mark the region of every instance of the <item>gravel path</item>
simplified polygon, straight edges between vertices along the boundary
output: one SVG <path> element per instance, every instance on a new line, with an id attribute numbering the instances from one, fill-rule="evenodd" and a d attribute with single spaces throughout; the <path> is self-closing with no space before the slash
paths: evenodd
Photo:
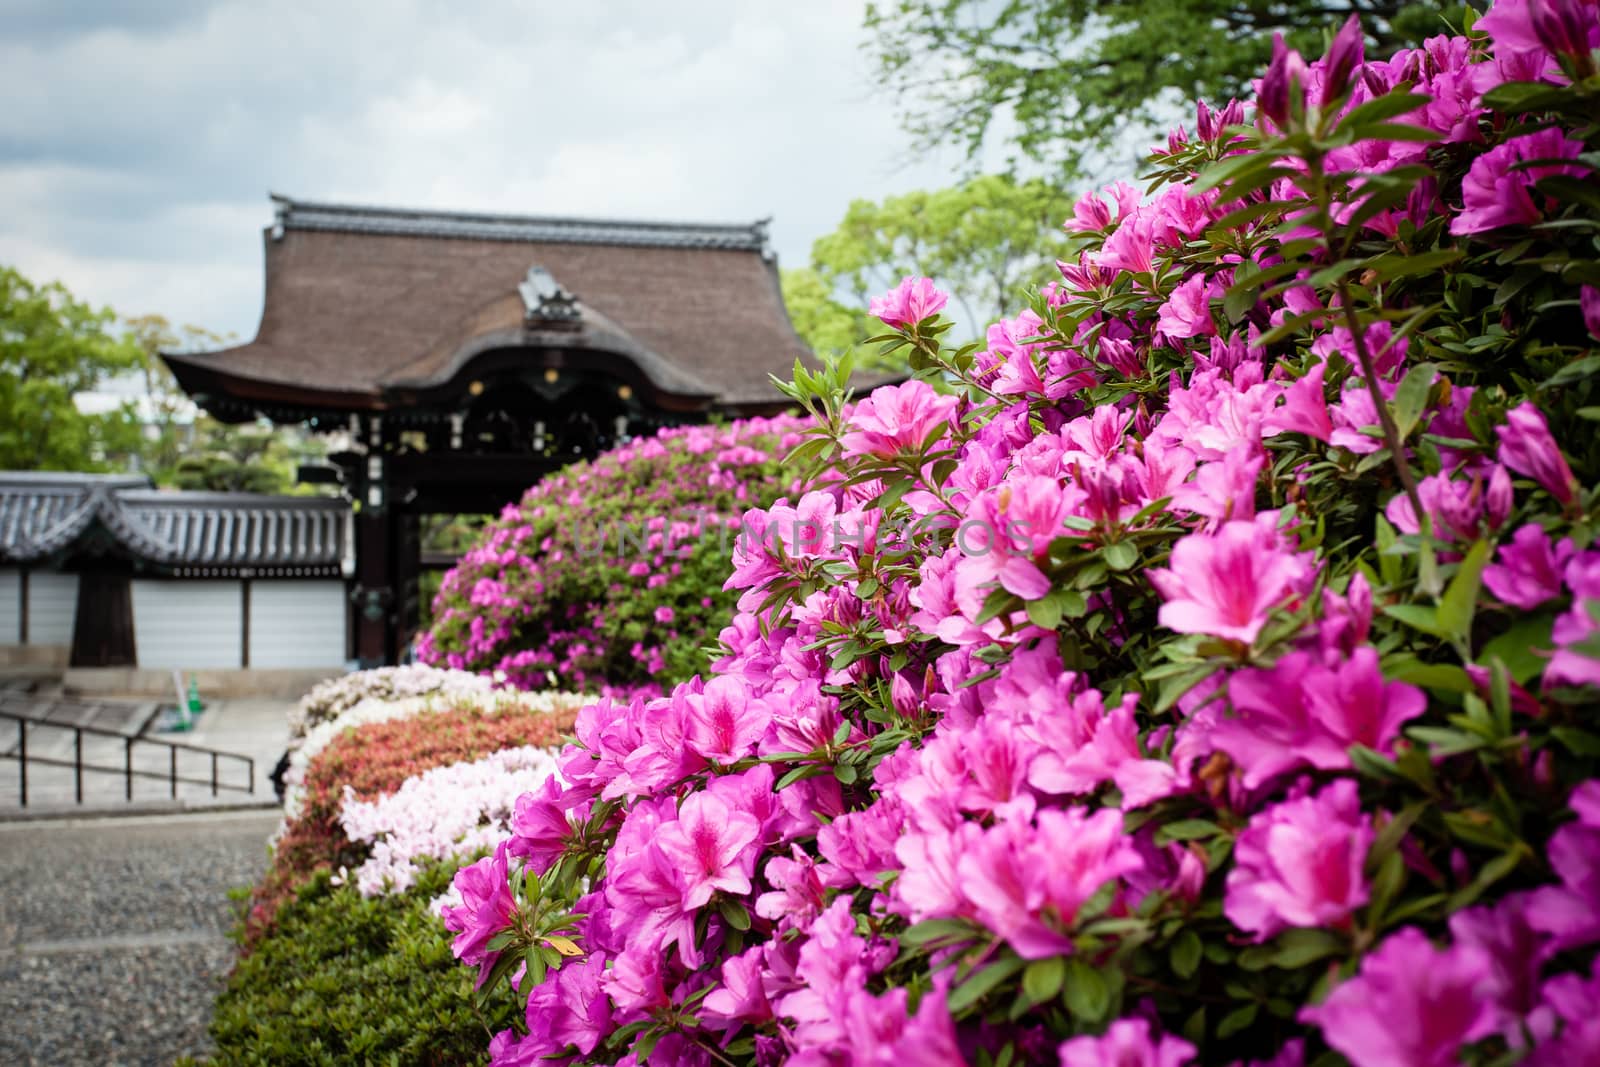
<path id="1" fill-rule="evenodd" d="M 0 1065 L 170 1064 L 176 1056 L 205 1053 L 212 1000 L 233 963 L 234 948 L 225 935 L 233 920 L 227 890 L 256 881 L 266 865 L 266 841 L 278 821 L 275 812 L 254 812 L 0 824 L 0 1020 Z"/>

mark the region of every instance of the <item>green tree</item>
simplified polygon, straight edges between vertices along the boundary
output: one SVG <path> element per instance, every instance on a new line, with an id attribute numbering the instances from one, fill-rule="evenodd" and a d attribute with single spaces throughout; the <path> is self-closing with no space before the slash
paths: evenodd
<path id="1" fill-rule="evenodd" d="M 170 483 L 180 460 L 194 448 L 196 410 L 160 356 L 161 352 L 217 347 L 227 340 L 222 335 L 195 325 L 173 326 L 167 318 L 157 313 L 128 319 L 126 325 L 141 353 L 140 369 L 145 387 L 143 466 L 158 483 Z"/>
<path id="2" fill-rule="evenodd" d="M 972 331 L 1016 306 L 1021 289 L 1057 277 L 1048 243 L 1039 236 L 1056 230 L 1071 213 L 1071 197 L 1038 179 L 1021 182 L 1005 175 L 978 176 L 952 188 L 893 196 L 879 203 L 859 199 L 852 203 L 839 227 L 813 244 L 811 267 L 822 284 L 842 302 L 865 310 L 870 298 L 898 284 L 908 274 L 933 278 L 952 295 L 952 309 Z"/>
<path id="3" fill-rule="evenodd" d="M 69 471 L 111 470 L 121 466 L 139 449 L 140 427 L 131 404 L 103 414 L 79 411 L 74 395 L 93 390 L 109 379 L 138 368 L 141 354 L 131 339 L 113 332 L 115 317 L 109 309 L 96 310 L 77 300 L 59 283 L 37 285 L 12 268 L 0 266 L 0 468 Z"/>
<path id="4" fill-rule="evenodd" d="M 974 164 L 991 141 L 1007 141 L 1013 164 L 1024 158 L 1076 176 L 1087 153 L 1109 150 L 1125 132 L 1168 119 L 1175 105 L 1199 98 L 1218 103 L 1247 94 L 1249 84 L 1265 66 L 1277 31 L 1307 54 L 1320 50 L 1326 35 L 1353 12 L 1361 16 L 1371 54 L 1384 54 L 1460 25 L 1464 5 L 1394 0 L 1111 0 L 879 0 L 868 4 L 865 22 L 878 83 L 893 92 L 904 110 L 903 124 L 922 150 L 946 145 L 960 147 Z"/>
<path id="5" fill-rule="evenodd" d="M 875 332 L 873 322 L 866 313 L 864 305 L 851 305 L 838 300 L 833 288 L 813 267 L 785 268 L 781 272 L 782 292 L 790 319 L 796 331 L 819 357 L 838 357 Z"/>
<path id="6" fill-rule="evenodd" d="M 193 428 L 193 442 L 168 474 L 158 480 L 177 489 L 278 494 L 302 491 L 313 494 L 314 489 L 296 485 L 296 469 L 299 462 L 316 457 L 320 443 L 310 439 L 296 441 L 292 435 L 254 424 L 230 425 L 203 415 L 196 418 Z"/>

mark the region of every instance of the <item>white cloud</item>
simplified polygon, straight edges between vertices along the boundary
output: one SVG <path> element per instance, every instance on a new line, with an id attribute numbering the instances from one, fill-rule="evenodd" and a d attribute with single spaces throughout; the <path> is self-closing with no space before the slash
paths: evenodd
<path id="1" fill-rule="evenodd" d="M 249 337 L 260 315 L 260 229 L 270 221 L 269 189 L 298 197 L 493 211 L 713 220 L 774 216 L 773 241 L 785 264 L 805 262 L 811 241 L 834 227 L 850 200 L 945 184 L 956 177 L 953 159 L 910 164 L 889 99 L 872 92 L 862 52 L 861 0 L 816 0 L 803 5 L 534 2 L 472 5 L 421 0 L 335 4 L 305 0 L 267 5 L 234 0 L 205 5 L 170 1 L 140 20 L 0 24 L 0 202 L 0 260 L 36 275 L 58 277 L 82 296 L 129 314 L 154 312 Z"/>

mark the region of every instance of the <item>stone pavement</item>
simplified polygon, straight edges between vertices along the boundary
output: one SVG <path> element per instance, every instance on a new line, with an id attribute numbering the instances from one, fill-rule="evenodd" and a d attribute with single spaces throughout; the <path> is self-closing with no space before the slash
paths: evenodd
<path id="1" fill-rule="evenodd" d="M 163 745 L 136 743 L 132 746 L 134 768 L 159 777 L 134 777 L 132 803 L 127 800 L 123 770 L 127 756 L 122 739 L 83 736 L 83 763 L 113 769 L 116 773 L 85 771 L 83 778 L 84 804 L 76 805 L 73 768 L 28 764 L 28 804 L 22 807 L 18 763 L 15 759 L 0 759 L 0 820 L 105 813 L 197 810 L 219 807 L 262 807 L 275 800 L 269 776 L 288 742 L 287 716 L 292 700 L 232 699 L 209 702 L 193 730 L 186 732 L 157 732 L 152 724 L 142 736 L 254 758 L 254 794 L 220 788 L 214 797 L 210 788 L 211 760 L 205 753 L 178 751 L 178 776 L 202 780 L 199 784 L 180 782 L 174 799 L 168 779 L 172 755 Z M 45 724 L 28 726 L 29 753 L 69 761 L 73 760 L 73 732 Z M 217 761 L 218 782 L 244 786 L 251 781 L 244 762 L 223 758 Z M 0 719 L 0 752 L 13 753 L 17 746 L 17 723 Z M 130 705 L 152 710 L 151 704 Z"/>
<path id="2" fill-rule="evenodd" d="M 227 890 L 253 883 L 267 866 L 267 841 L 277 822 L 276 814 L 260 810 L 0 823 L 0 1020 L 0 1065 L 169 1065 L 177 1056 L 204 1054 L 213 999 L 232 965 L 235 949 L 225 936 L 234 921 Z"/>

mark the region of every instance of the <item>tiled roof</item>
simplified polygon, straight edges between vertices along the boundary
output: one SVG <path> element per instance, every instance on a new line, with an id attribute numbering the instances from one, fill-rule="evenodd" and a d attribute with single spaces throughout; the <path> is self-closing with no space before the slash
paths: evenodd
<path id="1" fill-rule="evenodd" d="M 265 235 L 266 289 L 262 319 L 254 341 L 215 352 L 165 355 L 184 388 L 201 397 L 335 410 L 380 411 L 412 405 L 417 392 L 451 384 L 473 358 L 489 352 L 510 353 L 533 374 L 549 368 L 620 375 L 646 403 L 677 411 L 746 411 L 786 406 L 769 377 L 789 378 L 796 360 L 816 364 L 788 319 L 762 222 L 732 225 L 618 221 L 410 210 L 314 203 L 278 197 L 276 222 Z M 574 301 L 578 314 L 555 331 L 531 313 L 520 290 L 535 267 Z"/>
<path id="2" fill-rule="evenodd" d="M 264 496 L 258 494 L 157 491 L 142 477 L 0 471 L 0 562 L 28 562 L 85 551 L 104 553 L 108 550 L 180 573 L 259 571 L 284 574 L 343 573 L 354 563 L 352 525 L 349 503 L 333 498 Z M 109 537 L 109 544 L 93 535 L 99 530 Z"/>

